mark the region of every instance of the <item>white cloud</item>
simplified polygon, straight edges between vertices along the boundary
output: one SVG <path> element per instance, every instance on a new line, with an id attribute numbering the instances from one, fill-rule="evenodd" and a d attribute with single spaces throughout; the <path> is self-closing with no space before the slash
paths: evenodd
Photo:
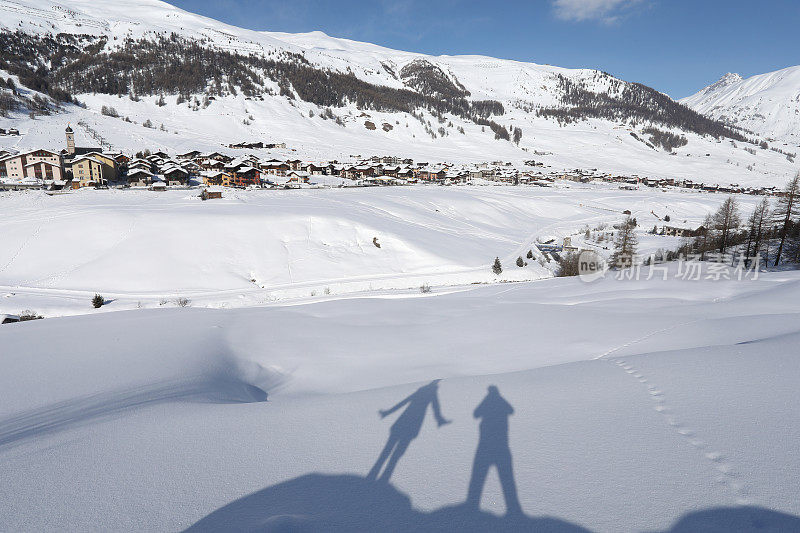
<path id="1" fill-rule="evenodd" d="M 620 16 L 632 6 L 642 2 L 642 0 L 553 0 L 552 2 L 555 14 L 560 19 L 571 21 L 577 21 L 598 20 L 608 24 L 613 23 L 619 20 Z"/>

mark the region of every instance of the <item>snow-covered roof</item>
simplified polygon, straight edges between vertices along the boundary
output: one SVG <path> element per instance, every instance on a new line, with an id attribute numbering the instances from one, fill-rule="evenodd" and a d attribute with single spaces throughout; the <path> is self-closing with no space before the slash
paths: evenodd
<path id="1" fill-rule="evenodd" d="M 72 163 L 74 164 L 81 161 L 88 160 L 96 163 L 100 165 L 104 164 L 99 160 L 95 158 L 88 155 L 84 155 L 73 159 Z"/>
<path id="2" fill-rule="evenodd" d="M 4 313 L 0 313 L 0 324 L 1 324 L 7 320 L 10 322 L 19 322 L 21 318 L 17 315 L 8 314 Z"/>
<path id="3" fill-rule="evenodd" d="M 153 174 L 148 170 L 140 168 L 133 168 L 135 169 L 130 169 L 127 174 L 128 177 L 137 175 L 142 174 L 150 176 Z"/>
<path id="4" fill-rule="evenodd" d="M 26 164 L 25 167 L 26 168 L 39 164 L 43 164 L 48 165 L 54 167 L 60 168 L 60 165 L 51 163 L 51 162 L 43 160 L 38 160 Z"/>
<path id="5" fill-rule="evenodd" d="M 227 176 L 228 174 L 225 172 L 218 170 L 205 170 L 198 173 L 203 177 L 207 177 L 211 178 L 216 177 L 223 175 Z"/>

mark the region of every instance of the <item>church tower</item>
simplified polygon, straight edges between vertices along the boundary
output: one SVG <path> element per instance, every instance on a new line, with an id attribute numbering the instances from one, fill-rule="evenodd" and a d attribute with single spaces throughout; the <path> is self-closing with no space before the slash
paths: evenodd
<path id="1" fill-rule="evenodd" d="M 75 148 L 74 135 L 73 131 L 69 125 L 68 125 L 65 131 L 66 132 L 67 148 L 67 152 L 70 156 L 75 154 Z"/>

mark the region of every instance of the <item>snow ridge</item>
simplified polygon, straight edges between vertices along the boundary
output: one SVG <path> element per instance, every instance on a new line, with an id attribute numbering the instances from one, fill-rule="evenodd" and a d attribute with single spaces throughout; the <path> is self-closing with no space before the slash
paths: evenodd
<path id="1" fill-rule="evenodd" d="M 720 80 L 691 96 L 680 100 L 684 104 L 711 117 L 742 127 L 763 137 L 791 145 L 795 149 L 800 142 L 800 66 L 794 66 L 776 71 L 753 76 L 745 79 L 737 74 L 726 74 Z"/>

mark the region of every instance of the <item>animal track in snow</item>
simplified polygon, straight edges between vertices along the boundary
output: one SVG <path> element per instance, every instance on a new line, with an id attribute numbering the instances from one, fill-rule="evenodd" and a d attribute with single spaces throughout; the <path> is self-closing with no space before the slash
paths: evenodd
<path id="1" fill-rule="evenodd" d="M 654 385 L 648 383 L 648 379 L 638 370 L 624 360 L 618 359 L 613 362 L 626 373 L 637 379 L 641 383 L 646 384 L 649 397 L 653 403 L 654 410 L 663 416 L 666 423 L 671 427 L 682 437 L 686 439 L 691 446 L 699 451 L 703 452 L 703 456 L 719 474 L 714 478 L 715 482 L 726 486 L 733 494 L 738 505 L 745 505 L 749 503 L 746 496 L 748 491 L 746 486 L 738 480 L 738 474 L 733 466 L 722 453 L 712 450 L 707 450 L 707 444 L 702 440 L 696 437 L 696 432 L 682 423 L 667 403 L 664 392 Z"/>

